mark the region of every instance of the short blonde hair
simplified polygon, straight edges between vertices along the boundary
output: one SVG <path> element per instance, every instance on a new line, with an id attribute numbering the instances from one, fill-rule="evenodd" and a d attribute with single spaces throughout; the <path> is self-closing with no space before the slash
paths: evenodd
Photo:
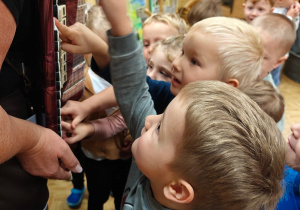
<path id="1" fill-rule="evenodd" d="M 191 8 L 187 16 L 187 21 L 189 25 L 190 26 L 194 25 L 197 22 L 210 17 L 223 16 L 222 7 L 221 9 L 222 4 L 221 0 L 203 0 L 199 2 Z"/>
<path id="2" fill-rule="evenodd" d="M 247 87 L 240 89 L 241 91 L 247 95 L 260 106 L 260 108 L 264 111 L 272 118 L 273 118 L 276 123 L 280 121 L 283 115 L 285 106 L 283 97 L 282 96 L 273 86 L 269 81 L 264 80 L 261 80 L 254 82 Z"/>
<path id="3" fill-rule="evenodd" d="M 183 35 L 187 33 L 187 26 L 185 21 L 178 15 L 174 13 L 160 13 L 156 14 L 153 14 L 144 21 L 143 26 L 143 27 L 148 24 L 158 22 L 166 24 L 177 29 L 179 35 Z"/>
<path id="4" fill-rule="evenodd" d="M 170 165 L 170 169 L 176 173 L 179 177 L 190 183 L 194 190 L 195 196 L 192 202 L 194 209 L 229 209 L 234 210 L 273 209 L 283 193 L 281 182 L 285 165 L 286 145 L 284 139 L 275 122 L 261 110 L 257 104 L 239 90 L 229 85 L 219 81 L 196 81 L 185 86 L 178 95 L 187 107 L 186 111 L 183 140 L 177 145 L 175 159 Z"/>
<path id="5" fill-rule="evenodd" d="M 169 62 L 173 62 L 173 61 L 177 55 L 177 52 L 181 50 L 182 48 L 182 46 L 184 35 L 178 35 L 176 36 L 172 36 L 165 38 L 167 39 L 161 40 L 159 41 L 154 44 L 153 49 L 151 53 L 152 54 L 157 50 L 162 50 L 162 51 L 166 56 Z"/>
<path id="6" fill-rule="evenodd" d="M 98 5 L 94 5 L 88 10 L 86 24 L 87 27 L 99 35 L 99 34 L 106 33 L 107 30 L 111 28 L 111 26 L 108 20 L 107 19 L 105 14 L 101 6 Z"/>
<path id="7" fill-rule="evenodd" d="M 263 33 L 267 33 L 271 37 L 273 37 L 275 43 L 276 41 L 279 46 L 280 46 L 278 49 L 280 52 L 281 57 L 285 55 L 290 50 L 296 39 L 296 32 L 294 23 L 288 18 L 285 15 L 273 13 L 269 13 L 258 17 L 254 19 L 251 23 L 256 29 Z"/>
<path id="8" fill-rule="evenodd" d="M 257 31 L 252 26 L 241 20 L 235 18 L 221 17 L 210 17 L 212 18 L 207 18 L 195 24 L 191 27 L 189 32 L 197 31 L 205 33 L 209 36 L 215 37 L 214 38 L 219 47 L 218 52 L 218 56 L 220 60 L 220 67 L 219 72 L 220 76 L 220 80 L 226 82 L 230 79 L 237 79 L 239 82 L 239 87 L 242 87 L 250 82 L 257 80 L 261 72 L 263 57 L 263 48 L 261 38 Z"/>
<path id="9" fill-rule="evenodd" d="M 274 6 L 275 0 L 265 0 L 263 1 L 268 2 L 271 6 L 272 8 Z M 253 3 L 254 5 L 261 0 L 245 0 L 245 2 L 249 1 Z"/>

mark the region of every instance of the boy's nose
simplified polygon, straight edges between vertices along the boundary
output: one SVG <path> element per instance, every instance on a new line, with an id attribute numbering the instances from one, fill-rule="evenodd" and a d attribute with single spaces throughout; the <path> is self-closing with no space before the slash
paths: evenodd
<path id="1" fill-rule="evenodd" d="M 148 131 L 151 127 L 153 119 L 154 116 L 152 115 L 150 115 L 146 117 L 145 122 L 145 130 Z"/>
<path id="2" fill-rule="evenodd" d="M 147 74 L 152 80 L 156 80 L 156 74 L 154 70 L 153 70 Z"/>
<path id="3" fill-rule="evenodd" d="M 171 72 L 174 73 L 172 72 L 177 72 L 182 71 L 180 69 L 179 62 L 180 58 L 177 57 L 172 63 L 172 68 Z"/>
<path id="4" fill-rule="evenodd" d="M 258 16 L 258 10 L 254 9 L 256 10 L 253 10 L 252 15 L 254 16 Z"/>

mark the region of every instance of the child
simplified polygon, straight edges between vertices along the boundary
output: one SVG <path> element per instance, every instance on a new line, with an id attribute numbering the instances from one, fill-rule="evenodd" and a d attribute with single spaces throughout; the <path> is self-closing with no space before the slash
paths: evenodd
<path id="1" fill-rule="evenodd" d="M 265 80 L 259 80 L 240 90 L 247 95 L 254 101 L 258 104 L 260 108 L 264 111 L 272 118 L 273 118 L 276 123 L 280 121 L 283 115 L 285 106 L 284 104 L 284 100 L 280 93 L 276 90 L 270 82 Z"/>
<path id="2" fill-rule="evenodd" d="M 146 62 L 148 62 L 153 46 L 157 41 L 162 40 L 170 36 L 177 35 L 184 35 L 187 31 L 187 27 L 185 21 L 177 15 L 176 14 L 166 13 L 162 13 L 160 14 L 154 14 L 152 15 L 144 21 L 143 26 L 143 51 L 144 57 Z"/>
<path id="3" fill-rule="evenodd" d="M 285 15 L 294 22 L 296 32 L 298 29 L 299 23 L 299 19 L 300 5 L 297 1 L 291 0 L 274 0 L 274 8 L 273 13 L 276 13 Z M 280 83 L 280 77 L 282 65 L 278 66 L 278 67 L 271 71 L 272 77 L 276 86 L 278 86 Z M 288 58 L 288 53 L 287 56 Z"/>
<path id="4" fill-rule="evenodd" d="M 151 79 L 161 81 L 171 82 L 172 76 L 171 70 L 172 68 L 172 63 L 175 58 L 180 54 L 182 46 L 182 41 L 184 36 L 171 36 L 154 44 L 153 49 L 151 53 L 151 56 L 147 63 L 147 74 Z"/>
<path id="5" fill-rule="evenodd" d="M 274 207 L 281 194 L 281 181 L 285 155 L 285 143 L 274 122 L 251 100 L 236 89 L 226 84 L 215 81 L 197 82 L 187 85 L 169 105 L 163 115 L 153 116 L 147 116 L 155 113 L 144 77 L 143 66 L 143 59 L 131 27 L 130 21 L 126 15 L 126 1 L 115 2 L 103 0 L 101 3 L 108 18 L 112 24 L 112 28 L 109 34 L 112 74 L 117 99 L 124 117 L 135 140 L 132 146 L 132 150 L 134 157 L 124 197 L 125 201 L 123 209 L 161 209 L 165 208 L 180 209 L 261 209 Z M 201 36 L 202 24 L 212 24 L 204 29 L 209 30 L 216 25 L 224 26 L 219 19 L 209 18 L 195 25 L 184 39 L 182 61 L 189 70 L 202 70 L 199 65 L 206 67 L 207 63 L 198 54 L 204 51 L 211 62 L 211 55 L 216 55 L 215 48 L 219 49 L 219 42 L 215 43 L 209 42 L 212 51 L 197 48 L 195 41 L 209 36 L 205 30 Z M 212 66 L 204 69 L 214 74 L 221 64 L 209 62 Z M 227 25 L 232 25 L 231 21 L 225 18 Z M 184 60 L 185 55 L 193 58 Z M 122 44 L 122 53 L 118 47 Z"/>
<path id="6" fill-rule="evenodd" d="M 253 25 L 261 35 L 263 41 L 264 51 L 264 56 L 263 65 L 260 77 L 260 79 L 264 79 L 269 81 L 275 86 L 274 82 L 270 73 L 274 69 L 284 62 L 287 59 L 286 54 L 294 43 L 296 36 L 293 23 L 285 16 L 273 13 L 269 13 L 258 17 L 252 21 L 251 25 Z M 284 127 L 284 115 L 281 120 L 277 124 L 279 129 L 282 131 Z"/>
<path id="7" fill-rule="evenodd" d="M 249 23 L 251 23 L 255 18 L 264 14 L 270 13 L 272 12 L 272 8 L 274 4 L 274 0 L 246 0 L 242 5 L 244 9 L 244 16 L 245 20 Z"/>
<path id="8" fill-rule="evenodd" d="M 190 9 L 187 16 L 187 22 L 190 27 L 196 23 L 197 22 L 202 20 L 206 18 L 219 16 L 223 16 L 222 8 L 222 4 L 220 0 L 203 0 L 199 2 Z"/>
<path id="9" fill-rule="evenodd" d="M 143 51 L 144 57 L 146 62 L 148 62 L 154 44 L 158 41 L 163 40 L 169 36 L 180 35 L 184 35 L 187 31 L 187 26 L 184 20 L 175 14 L 167 13 L 161 13 L 159 14 L 154 14 L 149 17 L 144 21 L 143 26 L 143 35 L 142 33 L 143 41 L 142 39 L 143 45 Z M 109 68 L 107 68 L 109 62 L 108 60 L 105 66 L 99 57 L 94 58 L 94 52 L 93 57 L 91 61 L 91 68 L 95 70 L 97 74 L 98 74 L 109 82 L 111 82 Z M 102 53 L 107 53 L 107 49 L 103 47 Z"/>
<path id="10" fill-rule="evenodd" d="M 293 23 L 289 19 L 282 15 L 270 13 L 258 17 L 251 23 L 261 35 L 264 45 L 264 51 L 265 55 L 263 63 L 262 72 L 260 76 L 261 79 L 267 76 L 270 72 L 272 70 L 281 64 L 287 59 L 286 54 L 290 49 L 294 42 L 296 37 L 295 29 Z"/>

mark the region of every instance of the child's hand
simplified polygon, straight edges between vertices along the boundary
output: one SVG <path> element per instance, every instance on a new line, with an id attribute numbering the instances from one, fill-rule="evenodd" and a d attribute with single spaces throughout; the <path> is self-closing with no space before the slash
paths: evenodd
<path id="1" fill-rule="evenodd" d="M 300 9 L 300 5 L 299 3 L 295 1 L 290 7 L 289 10 L 288 10 L 286 15 L 291 17 L 294 18 L 298 16 L 299 14 Z"/>
<path id="2" fill-rule="evenodd" d="M 78 22 L 77 22 L 73 25 L 69 27 L 66 26 L 61 23 L 56 19 L 55 20 L 55 24 L 60 32 L 59 35 L 62 40 L 61 46 L 64 51 L 74 54 L 81 54 L 94 53 L 98 52 L 99 48 L 99 43 L 104 43 L 106 46 L 106 43 L 98 36 L 88 28 L 84 25 Z"/>
<path id="3" fill-rule="evenodd" d="M 71 116 L 71 120 L 72 120 L 71 124 L 71 128 L 74 129 L 75 129 L 77 125 L 81 122 L 90 114 L 88 110 L 85 108 L 89 108 L 88 107 L 83 105 L 83 102 L 81 102 L 69 100 L 62 108 L 61 110 L 61 114 L 63 119 L 69 119 L 69 116 Z"/>
<path id="4" fill-rule="evenodd" d="M 94 131 L 94 126 L 90 123 L 81 123 L 74 129 L 71 128 L 71 124 L 67 122 L 62 121 L 61 124 L 62 124 L 63 132 L 63 138 L 68 144 L 72 144 L 75 143 L 93 135 Z"/>

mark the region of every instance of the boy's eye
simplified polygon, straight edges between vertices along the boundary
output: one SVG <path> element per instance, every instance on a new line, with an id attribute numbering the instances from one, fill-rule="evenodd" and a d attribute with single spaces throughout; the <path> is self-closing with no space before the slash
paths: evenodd
<path id="1" fill-rule="evenodd" d="M 191 62 L 193 65 L 198 65 L 197 61 L 194 59 L 192 59 Z"/>
<path id="2" fill-rule="evenodd" d="M 151 45 L 148 43 L 143 43 L 144 48 L 145 47 L 149 47 Z"/>
<path id="3" fill-rule="evenodd" d="M 164 71 L 160 71 L 160 74 L 167 78 L 171 78 L 171 75 Z"/>
<path id="4" fill-rule="evenodd" d="M 156 129 L 156 132 L 159 133 L 160 131 L 161 122 L 160 121 Z"/>
<path id="5" fill-rule="evenodd" d="M 260 12 L 264 12 L 266 10 L 262 8 L 259 9 Z"/>
<path id="6" fill-rule="evenodd" d="M 184 55 L 184 50 L 181 50 L 181 55 Z"/>
<path id="7" fill-rule="evenodd" d="M 251 10 L 254 8 L 251 6 L 250 6 L 246 9 Z"/>
<path id="8" fill-rule="evenodd" d="M 153 66 L 149 64 L 148 65 L 147 67 L 150 69 L 153 69 Z"/>

